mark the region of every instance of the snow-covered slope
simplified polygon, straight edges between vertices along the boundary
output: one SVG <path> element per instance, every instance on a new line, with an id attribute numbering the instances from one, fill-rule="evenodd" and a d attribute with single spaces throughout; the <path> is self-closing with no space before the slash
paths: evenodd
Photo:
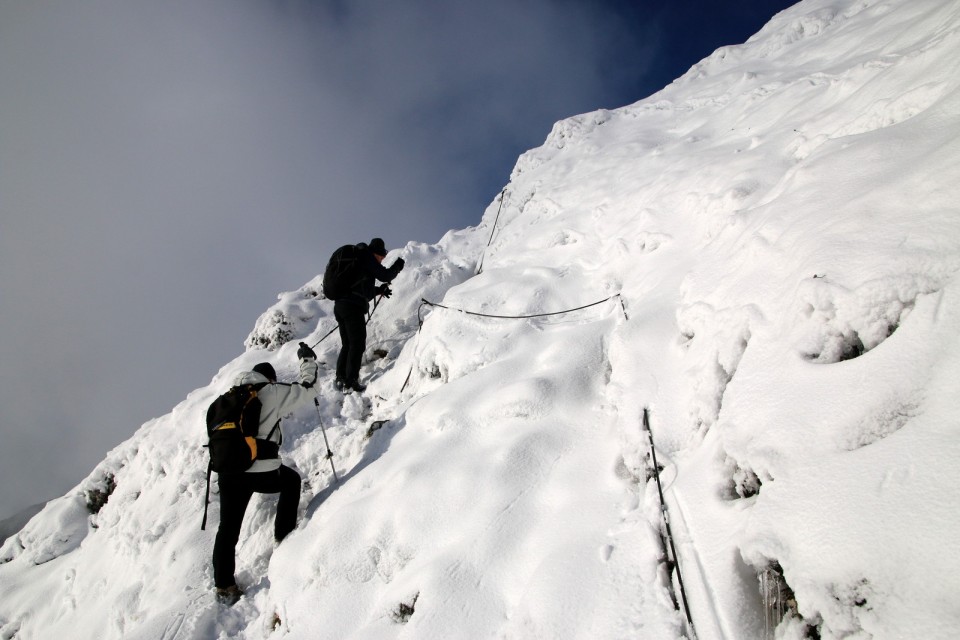
<path id="1" fill-rule="evenodd" d="M 229 610 L 213 603 L 209 561 L 219 508 L 214 496 L 208 531 L 199 531 L 205 482 L 203 412 L 237 372 L 269 359 L 284 379 L 293 378 L 297 340 L 315 343 L 333 328 L 332 305 L 318 294 L 319 278 L 285 295 L 257 321 L 244 353 L 164 417 L 147 423 L 67 495 L 55 500 L 0 548 L 0 639 L 107 638 L 680 638 L 691 634 L 663 566 L 659 499 L 640 418 L 647 407 L 690 612 L 699 639 L 741 639 L 776 637 L 953 639 L 960 621 L 960 475 L 955 461 L 960 453 L 960 282 L 960 5 L 952 0 L 807 0 L 780 14 L 746 44 L 719 50 L 661 92 L 626 108 L 587 114 L 557 124 L 543 146 L 520 157 L 503 197 L 492 200 L 477 227 L 448 233 L 437 245 L 410 244 L 387 258 L 404 257 L 408 265 L 370 322 L 365 396 L 336 394 L 329 369 L 319 391 L 321 410 L 310 407 L 288 418 L 283 456 L 305 478 L 301 526 L 276 549 L 272 540 L 273 497 L 253 498 L 238 549 L 238 576 L 248 595 Z M 785 619 L 767 620 L 757 574 L 783 580 Z M 316 347 L 321 359 L 332 366 L 339 344 L 335 334 Z M 470 315 L 532 316 L 594 304 L 567 314 L 519 319 Z M 327 460 L 321 421 L 334 454 Z"/>

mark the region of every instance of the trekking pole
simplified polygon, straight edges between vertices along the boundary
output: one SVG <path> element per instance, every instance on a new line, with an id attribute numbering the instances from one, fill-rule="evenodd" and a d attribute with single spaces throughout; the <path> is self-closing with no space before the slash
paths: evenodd
<path id="1" fill-rule="evenodd" d="M 339 325 L 335 325 L 328 333 L 315 343 L 311 346 L 312 349 L 317 347 L 320 343 L 321 342 L 331 335 L 332 333 L 338 329 Z"/>
<path id="2" fill-rule="evenodd" d="M 208 508 L 210 502 L 209 497 L 212 468 L 212 463 L 208 463 L 208 466 L 206 476 L 206 490 L 204 502 L 204 512 L 201 526 L 201 530 L 205 530 L 206 522 L 207 524 Z"/>
<path id="3" fill-rule="evenodd" d="M 324 340 L 332 334 L 339 328 L 339 324 L 337 324 L 325 335 L 319 340 L 310 347 L 315 348 Z M 380 299 L 382 299 L 382 294 L 374 303 L 374 307 L 367 319 L 366 322 L 368 324 L 379 303 Z"/>
<path id="4" fill-rule="evenodd" d="M 383 294 L 380 294 L 374 302 L 374 307 L 370 312 L 368 316 L 365 324 L 369 324 L 369 323 L 379 304 L 379 303 L 383 298 Z"/>
<path id="5" fill-rule="evenodd" d="M 329 461 L 336 482 L 339 483 L 339 479 L 332 460 L 333 455 L 331 450 L 329 444 L 322 421 L 318 398 L 316 396 L 314 400 L 318 415 L 318 418 L 325 443 L 327 449 L 326 456 Z"/>

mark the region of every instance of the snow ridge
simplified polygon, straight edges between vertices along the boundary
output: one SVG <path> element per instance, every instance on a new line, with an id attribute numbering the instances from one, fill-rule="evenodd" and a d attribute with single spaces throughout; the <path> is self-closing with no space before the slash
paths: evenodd
<path id="1" fill-rule="evenodd" d="M 777 639 L 953 638 L 960 619 L 960 491 L 957 384 L 960 379 L 960 215 L 960 79 L 960 5 L 950 0 L 807 0 L 779 14 L 745 44 L 719 50 L 653 97 L 619 109 L 597 111 L 557 123 L 544 145 L 520 156 L 502 199 L 490 202 L 477 227 L 450 232 L 436 244 L 411 243 L 387 257 L 408 263 L 370 320 L 364 395 L 336 393 L 330 368 L 339 348 L 330 304 L 319 292 L 320 276 L 285 294 L 256 321 L 243 353 L 166 415 L 144 425 L 65 496 L 54 500 L 0 547 L 0 639 L 85 638 L 333 638 L 689 638 L 671 598 L 660 539 L 660 507 L 640 415 L 649 408 L 663 485 L 696 632 L 701 640 L 768 637 L 758 574 L 782 579 L 785 615 L 775 620 Z M 238 577 L 247 594 L 231 609 L 213 603 L 210 559 L 214 531 L 200 532 L 206 465 L 202 414 L 236 373 L 266 359 L 291 380 L 300 339 L 314 345 L 325 367 L 318 391 L 320 403 L 287 417 L 282 457 L 304 477 L 300 527 L 278 547 L 272 541 L 273 495 L 252 499 L 238 546 Z M 572 309 L 615 295 L 604 304 L 561 315 L 513 320 L 461 314 L 535 315 Z M 334 482 L 319 424 L 323 421 L 341 482 Z M 219 507 L 214 495 L 210 516 L 215 528 Z"/>

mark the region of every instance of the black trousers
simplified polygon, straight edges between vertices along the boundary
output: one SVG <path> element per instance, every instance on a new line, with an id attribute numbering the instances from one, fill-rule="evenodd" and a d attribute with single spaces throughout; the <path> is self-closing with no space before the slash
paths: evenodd
<path id="1" fill-rule="evenodd" d="M 246 508 L 253 493 L 280 493 L 275 519 L 274 534 L 276 539 L 281 540 L 295 528 L 300 495 L 301 479 L 298 473 L 282 464 L 278 470 L 265 472 L 251 473 L 223 474 L 218 477 L 220 500 L 220 520 L 213 551 L 214 582 L 216 587 L 224 588 L 235 584 L 235 552 Z"/>
<path id="2" fill-rule="evenodd" d="M 366 332 L 365 309 L 363 305 L 347 300 L 337 300 L 334 307 L 334 314 L 339 326 L 339 332 L 342 346 L 337 362 L 336 377 L 348 383 L 358 380 L 363 355 L 366 341 Z"/>

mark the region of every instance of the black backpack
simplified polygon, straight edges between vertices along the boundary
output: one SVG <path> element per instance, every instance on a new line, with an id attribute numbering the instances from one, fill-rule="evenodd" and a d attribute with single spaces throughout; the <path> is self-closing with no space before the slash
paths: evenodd
<path id="1" fill-rule="evenodd" d="M 276 458 L 279 454 L 279 444 L 258 438 L 254 449 L 248 443 L 247 438 L 256 438 L 259 430 L 261 403 L 257 396 L 259 391 L 269 383 L 265 383 L 246 384 L 233 387 L 212 402 L 206 414 L 206 424 L 209 441 L 207 445 L 210 457 L 207 473 L 207 493 L 201 529 L 205 529 L 211 472 L 215 471 L 219 474 L 241 473 L 250 468 L 256 459 Z M 279 427 L 279 420 L 268 437 Z"/>
<path id="2" fill-rule="evenodd" d="M 325 269 L 322 287 L 323 293 L 326 298 L 331 300 L 346 297 L 363 277 L 359 267 L 359 259 L 366 245 L 344 245 L 334 251 Z"/>
<path id="3" fill-rule="evenodd" d="M 206 417 L 206 424 L 209 440 L 210 468 L 217 473 L 233 473 L 244 472 L 252 466 L 255 456 L 255 452 L 246 441 L 247 437 L 256 438 L 259 428 L 261 403 L 257 396 L 258 391 L 264 387 L 266 383 L 235 386 L 214 400 L 208 409 Z"/>

